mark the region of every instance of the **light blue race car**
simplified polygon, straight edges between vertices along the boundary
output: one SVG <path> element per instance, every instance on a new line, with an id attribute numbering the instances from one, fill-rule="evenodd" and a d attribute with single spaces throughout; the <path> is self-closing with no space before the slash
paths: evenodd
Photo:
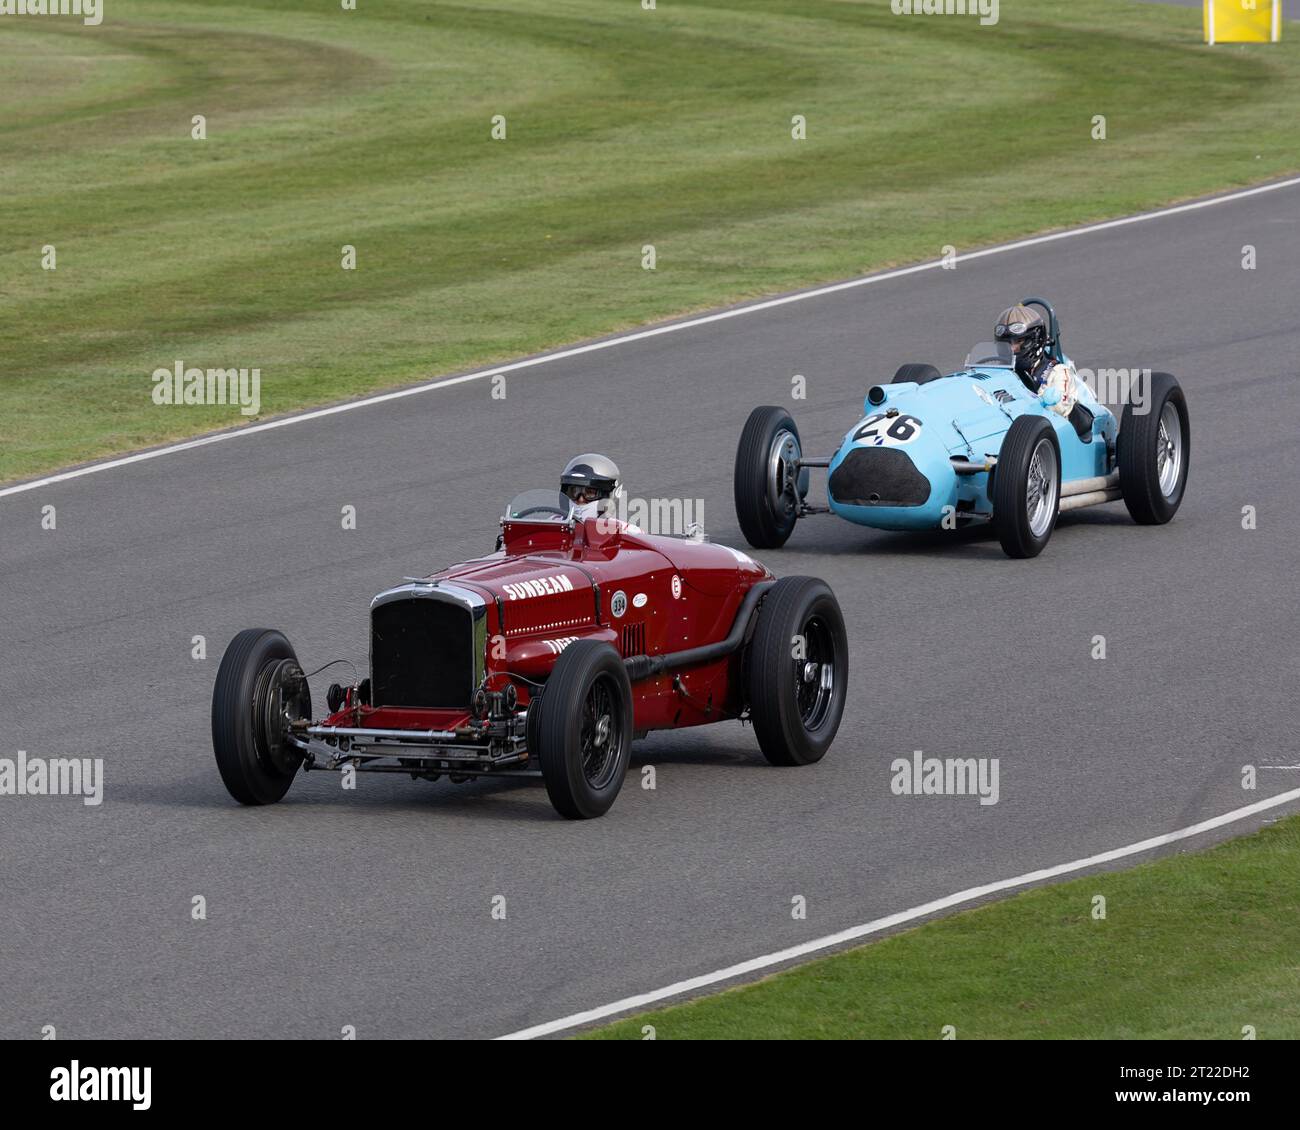
<path id="1" fill-rule="evenodd" d="M 1187 402 L 1178 381 L 1169 373 L 1151 372 L 1125 404 L 1119 421 L 1080 380 L 1078 400 L 1067 417 L 1052 409 L 1052 395 L 1035 392 L 1016 370 L 1011 349 L 1005 342 L 981 344 L 968 354 L 962 369 L 946 376 L 927 364 L 902 365 L 891 384 L 873 386 L 866 395 L 865 413 L 830 458 L 805 458 L 794 420 L 784 408 L 756 407 L 745 424 L 735 460 L 734 503 L 742 533 L 755 548 L 775 548 L 787 542 L 800 516 L 832 512 L 861 525 L 890 530 L 953 528 L 988 519 L 1008 556 L 1032 558 L 1045 548 L 1060 512 L 1122 499 L 1136 522 L 1159 525 L 1172 519 L 1182 501 L 1189 468 L 1190 442 Z M 1033 298 L 1022 304 L 1042 308 L 1048 328 L 1047 353 L 1053 362 L 1069 364 L 1060 346 L 1058 318 L 1048 301 Z M 828 507 L 808 504 L 809 468 L 827 468 Z"/>

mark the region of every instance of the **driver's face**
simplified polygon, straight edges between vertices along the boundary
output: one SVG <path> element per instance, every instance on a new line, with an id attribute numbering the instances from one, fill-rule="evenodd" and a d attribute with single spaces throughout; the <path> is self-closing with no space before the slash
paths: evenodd
<path id="1" fill-rule="evenodd" d="M 579 505 L 597 501 L 600 496 L 598 491 L 594 487 L 572 486 L 568 488 L 568 495 L 575 503 Z"/>

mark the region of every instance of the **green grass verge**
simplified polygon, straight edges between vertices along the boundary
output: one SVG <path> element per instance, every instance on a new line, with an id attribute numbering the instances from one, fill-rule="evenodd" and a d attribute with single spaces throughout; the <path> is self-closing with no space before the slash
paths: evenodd
<path id="1" fill-rule="evenodd" d="M 884 0 L 673 0 L 647 12 L 634 0 L 495 0 L 491 3 L 365 0 L 351 13 L 332 0 L 112 0 L 98 28 L 70 18 L 14 17 L 0 21 L 0 194 L 0 480 L 247 420 L 232 409 L 155 407 L 150 373 L 174 365 L 261 368 L 263 415 L 371 391 L 678 313 L 1004 239 L 1292 172 L 1300 149 L 1300 38 L 1257 48 L 1201 46 L 1196 12 L 1129 0 L 1017 0 L 990 29 L 969 18 L 895 17 Z M 358 270 L 340 269 L 342 245 L 357 247 Z M 192 115 L 207 116 L 207 140 L 190 139 Z M 657 270 L 641 269 L 643 244 L 656 246 Z M 1095 114 L 1107 116 L 1107 140 L 1090 138 Z M 807 140 L 791 139 L 793 115 L 806 116 Z M 40 269 L 44 245 L 56 247 L 57 270 Z M 507 139 L 490 139 L 495 114 L 507 118 Z"/>
<path id="2" fill-rule="evenodd" d="M 1300 1039 L 1300 816 L 1208 850 L 1170 857 L 1123 871 L 1098 874 L 1033 891 L 930 923 L 857 949 L 815 961 L 745 987 L 627 1019 L 585 1034 L 584 1039 L 643 1039 L 643 1025 L 653 1025 L 657 1039 L 816 1038 L 938 1039 L 949 1024 L 959 1039 L 1240 1039 L 1249 1024 L 1261 1039 Z M 1093 918 L 1094 898 L 1105 898 L 1105 919 Z"/>

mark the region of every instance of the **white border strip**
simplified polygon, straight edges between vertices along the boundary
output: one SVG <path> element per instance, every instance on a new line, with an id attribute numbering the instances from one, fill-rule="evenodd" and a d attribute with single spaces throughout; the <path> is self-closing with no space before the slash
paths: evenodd
<path id="1" fill-rule="evenodd" d="M 68 470 L 33 481 L 0 488 L 0 497 L 22 493 L 89 475 L 225 441 L 489 377 L 742 316 L 830 294 L 940 268 L 944 260 L 935 260 L 916 265 L 874 274 L 624 334 L 456 376 L 280 418 Z M 998 245 L 958 256 L 955 262 L 964 262 L 1184 213 L 1300 185 L 1300 176 L 1290 179 L 1175 206 Z"/>
<path id="2" fill-rule="evenodd" d="M 654 1003 L 811 955 L 988 895 L 1083 870 L 1173 843 L 1300 799 L 1300 787 L 1179 830 L 1093 856 L 973 888 L 833 934 L 632 997 L 497 1037 L 502 1040 L 524 1040 L 549 1035 L 591 1023 L 623 1012 L 640 1010 Z"/>

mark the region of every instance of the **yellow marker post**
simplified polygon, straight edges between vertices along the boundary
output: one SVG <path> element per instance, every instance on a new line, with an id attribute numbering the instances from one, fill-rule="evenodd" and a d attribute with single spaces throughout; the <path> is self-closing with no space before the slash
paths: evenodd
<path id="1" fill-rule="evenodd" d="M 1211 45 L 1219 43 L 1276 42 L 1280 39 L 1283 0 L 1203 0 L 1203 17 L 1205 42 Z"/>

